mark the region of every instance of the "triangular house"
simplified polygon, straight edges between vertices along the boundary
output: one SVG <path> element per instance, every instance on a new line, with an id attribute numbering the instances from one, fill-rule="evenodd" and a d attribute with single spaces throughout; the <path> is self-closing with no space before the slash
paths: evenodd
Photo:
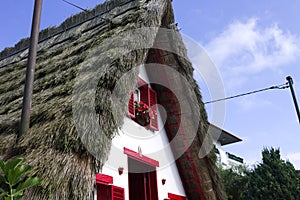
<path id="1" fill-rule="evenodd" d="M 189 61 L 179 32 L 174 24 L 174 19 L 171 0 L 110 0 L 87 12 L 83 12 L 69 18 L 59 26 L 41 31 L 40 35 L 32 105 L 30 131 L 17 142 L 16 140 L 20 119 L 29 39 L 22 39 L 15 47 L 6 49 L 0 53 L 0 159 L 8 160 L 15 157 L 23 157 L 34 167 L 30 174 L 39 176 L 43 180 L 42 185 L 26 192 L 23 199 L 106 199 L 128 199 L 132 200 L 181 199 L 197 200 L 202 199 L 226 199 L 214 162 L 215 157 L 212 153 L 203 158 L 199 158 L 199 153 L 206 135 L 208 124 L 199 89 L 193 78 L 193 69 Z"/>

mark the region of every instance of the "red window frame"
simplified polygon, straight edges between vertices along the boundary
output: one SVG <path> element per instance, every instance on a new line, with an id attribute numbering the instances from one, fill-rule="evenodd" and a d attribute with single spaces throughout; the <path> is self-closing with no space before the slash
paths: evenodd
<path id="1" fill-rule="evenodd" d="M 145 199 L 158 200 L 158 193 L 157 174 L 156 167 L 159 167 L 159 162 L 156 160 L 150 158 L 141 154 L 141 153 L 136 152 L 124 147 L 124 154 L 127 154 L 128 160 L 128 169 L 130 170 L 132 166 L 137 167 L 137 168 L 142 167 L 139 169 L 147 169 L 144 171 L 142 170 L 140 173 L 139 171 L 133 172 L 129 172 L 128 175 L 129 195 L 130 199 L 137 200 L 141 199 Z"/>
<path id="2" fill-rule="evenodd" d="M 155 160 L 143 155 L 141 156 L 139 153 L 129 149 L 125 147 L 124 148 L 124 154 L 128 154 L 126 155 L 131 158 L 139 161 L 151 166 L 155 167 L 159 167 L 159 161 Z"/>
<path id="3" fill-rule="evenodd" d="M 138 81 L 138 85 L 140 93 L 140 101 L 141 101 L 149 106 L 156 115 L 154 115 L 154 118 L 150 119 L 150 122 L 148 126 L 151 130 L 158 131 L 159 129 L 158 130 L 157 104 L 157 95 L 156 91 L 149 87 L 147 83 L 143 79 L 139 78 Z M 134 120 L 136 116 L 135 108 L 134 95 L 132 91 L 129 101 L 128 106 L 128 116 Z"/>
<path id="4" fill-rule="evenodd" d="M 108 175 L 102 174 L 97 173 L 96 176 L 96 183 L 99 184 L 113 184 L 113 177 Z"/>

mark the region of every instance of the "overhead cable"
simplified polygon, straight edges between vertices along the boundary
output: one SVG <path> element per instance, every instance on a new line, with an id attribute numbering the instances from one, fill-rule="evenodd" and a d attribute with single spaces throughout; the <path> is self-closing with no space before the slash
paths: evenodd
<path id="1" fill-rule="evenodd" d="M 244 96 L 256 93 L 265 91 L 275 89 L 284 89 L 289 88 L 289 86 L 288 82 L 286 83 L 281 85 L 273 86 L 266 88 L 262 89 L 249 92 L 245 93 L 232 96 L 228 97 L 215 100 L 204 102 L 204 104 L 214 103 L 216 102 L 223 101 L 235 98 Z"/>

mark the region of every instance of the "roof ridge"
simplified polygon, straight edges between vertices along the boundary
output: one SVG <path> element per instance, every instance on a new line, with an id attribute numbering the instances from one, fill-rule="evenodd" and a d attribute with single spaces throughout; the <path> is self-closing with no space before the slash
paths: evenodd
<path id="1" fill-rule="evenodd" d="M 97 5 L 92 9 L 87 11 L 83 11 L 71 16 L 66 19 L 58 26 L 49 27 L 44 29 L 39 32 L 39 43 L 44 41 L 56 35 L 80 25 L 95 18 L 100 17 L 115 8 L 123 6 L 131 2 L 139 2 L 139 0 L 106 0 L 106 1 L 102 3 Z M 0 61 L 10 57 L 21 52 L 25 50 L 29 47 L 30 38 L 28 37 L 22 39 L 17 43 L 16 43 L 14 47 L 8 47 L 0 51 Z M 108 20 L 104 18 L 103 18 L 103 20 Z"/>

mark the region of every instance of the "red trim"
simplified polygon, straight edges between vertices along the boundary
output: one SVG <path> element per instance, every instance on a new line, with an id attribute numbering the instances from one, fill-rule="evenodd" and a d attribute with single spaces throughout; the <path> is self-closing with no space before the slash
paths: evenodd
<path id="1" fill-rule="evenodd" d="M 204 200 L 207 198 L 205 198 L 201 183 L 199 177 L 197 169 L 195 165 L 194 159 L 190 151 L 190 149 L 187 149 L 182 157 L 176 160 L 176 164 L 179 171 L 179 174 L 183 183 L 183 184 L 187 197 L 191 197 L 195 193 L 200 195 L 200 200 Z M 167 90 L 166 92 L 169 97 L 169 102 L 165 101 L 166 102 L 159 102 L 164 106 L 173 106 L 173 110 L 172 114 L 177 120 L 175 127 L 179 128 L 177 133 L 181 138 L 177 137 L 176 139 L 185 141 L 187 136 L 186 135 L 182 127 L 180 129 L 181 117 L 180 112 L 180 108 L 173 101 L 176 99 L 174 95 L 171 91 Z M 170 134 L 170 130 L 172 129 L 174 124 L 168 124 L 166 123 L 164 127 L 167 133 L 170 142 L 174 137 L 174 136 Z M 158 63 L 163 64 L 163 60 L 159 49 L 154 49 L 155 54 L 152 56 L 156 57 Z M 165 70 L 163 69 L 162 68 L 161 77 L 162 79 L 166 80 L 166 84 L 165 87 L 168 88 L 167 86 L 170 85 L 168 76 Z M 187 157 L 187 161 L 184 162 L 189 162 L 191 166 L 187 169 L 183 168 L 180 163 L 182 163 L 182 160 L 186 158 L 183 157 Z M 192 171 L 192 175 L 189 179 L 185 179 L 184 172 L 185 174 L 187 170 L 191 170 Z M 193 181 L 198 186 L 195 189 L 190 187 L 188 183 L 189 181 Z M 176 153 L 177 149 L 176 144 L 172 149 L 173 153 L 177 154 Z M 158 90 L 156 91 L 159 95 L 160 94 L 164 93 L 164 90 Z"/>
<path id="2" fill-rule="evenodd" d="M 113 177 L 108 175 L 102 174 L 98 174 L 97 172 L 96 177 L 96 183 L 99 184 L 113 184 Z"/>
<path id="3" fill-rule="evenodd" d="M 124 148 L 124 154 L 127 154 L 127 156 L 138 161 L 142 162 L 151 166 L 158 167 L 159 167 L 159 162 L 156 160 L 155 160 L 143 155 L 140 158 L 140 154 L 125 147 Z"/>
<path id="4" fill-rule="evenodd" d="M 168 193 L 168 198 L 171 200 L 186 200 L 186 197 L 174 194 L 170 193 Z"/>
<path id="5" fill-rule="evenodd" d="M 128 114 L 131 118 L 135 118 L 135 108 L 134 95 L 132 92 L 131 94 L 128 105 Z"/>
<path id="6" fill-rule="evenodd" d="M 149 125 L 152 130 L 156 131 L 160 130 L 158 128 L 158 120 L 157 113 L 158 115 L 157 108 L 157 96 L 156 91 L 150 88 L 148 88 L 148 98 L 149 106 L 155 114 L 153 119 L 150 120 L 150 125 Z"/>
<path id="7" fill-rule="evenodd" d="M 144 85 L 144 86 L 139 87 L 140 93 L 140 101 L 141 101 L 149 106 L 148 90 L 148 85 Z"/>

